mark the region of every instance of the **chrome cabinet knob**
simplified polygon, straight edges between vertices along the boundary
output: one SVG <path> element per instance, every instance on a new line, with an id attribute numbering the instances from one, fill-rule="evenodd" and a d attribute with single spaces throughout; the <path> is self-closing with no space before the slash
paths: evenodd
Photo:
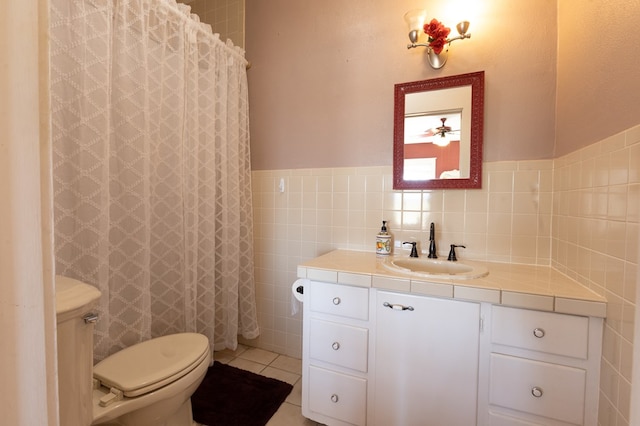
<path id="1" fill-rule="evenodd" d="M 339 305 L 341 303 L 341 299 L 338 297 L 334 297 L 333 300 L 333 304 L 335 305 Z"/>
<path id="2" fill-rule="evenodd" d="M 337 350 L 336 351 L 340 349 L 340 343 L 338 342 L 333 342 L 332 346 L 333 350 Z"/>
<path id="3" fill-rule="evenodd" d="M 542 388 L 536 386 L 531 389 L 531 392 L 534 397 L 539 398 L 543 396 L 543 392 Z"/>
<path id="4" fill-rule="evenodd" d="M 337 394 L 332 394 L 331 397 L 331 401 L 335 403 L 337 403 L 339 400 L 339 398 Z"/>
<path id="5" fill-rule="evenodd" d="M 535 328 L 533 331 L 533 335 L 537 338 L 543 338 L 545 335 L 545 330 L 541 328 Z"/>

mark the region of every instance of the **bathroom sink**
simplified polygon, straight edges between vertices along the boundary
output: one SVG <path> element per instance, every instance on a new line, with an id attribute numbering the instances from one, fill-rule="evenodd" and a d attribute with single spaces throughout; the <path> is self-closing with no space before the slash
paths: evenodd
<path id="1" fill-rule="evenodd" d="M 384 259 L 383 266 L 389 270 L 426 278 L 453 279 L 462 280 L 480 278 L 488 275 L 489 271 L 485 266 L 471 262 L 465 261 L 453 261 L 424 258 L 396 257 Z"/>

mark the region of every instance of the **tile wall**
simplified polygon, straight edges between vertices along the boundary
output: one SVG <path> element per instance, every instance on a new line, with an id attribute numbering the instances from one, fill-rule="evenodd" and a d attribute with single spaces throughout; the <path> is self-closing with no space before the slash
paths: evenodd
<path id="1" fill-rule="evenodd" d="M 466 248 L 457 250 L 458 258 L 549 265 L 551 256 L 552 180 L 553 160 L 487 163 L 483 175 L 483 190 L 392 191 L 392 167 L 375 167 L 254 171 L 252 177 L 254 211 L 256 280 L 261 337 L 249 344 L 294 357 L 301 357 L 301 313 L 292 314 L 297 306 L 291 302 L 291 286 L 296 278 L 296 267 L 300 263 L 337 248 L 372 251 L 382 220 L 388 220 L 388 226 L 396 242 L 418 240 L 420 249 L 426 250 L 430 223 L 435 223 L 439 255 L 447 256 L 449 244 L 463 244 Z"/>
<path id="2" fill-rule="evenodd" d="M 556 160 L 553 190 L 556 201 L 553 208 L 552 243 L 552 266 L 578 280 L 606 297 L 608 302 L 604 336 L 601 382 L 600 424 L 623 426 L 629 424 L 634 334 L 638 280 L 640 197 L 640 125 Z"/>
<path id="3" fill-rule="evenodd" d="M 231 39 L 235 45 L 244 48 L 244 26 L 245 0 L 193 0 L 188 3 L 192 11 L 200 17 L 201 21 L 211 25 L 215 34 L 219 32 L 221 40 Z"/>
<path id="4" fill-rule="evenodd" d="M 566 156 L 552 160 L 484 163 L 482 190 L 414 191 L 392 191 L 391 167 L 377 167 L 256 171 L 252 174 L 255 232 L 256 283 L 261 337 L 247 344 L 294 357 L 300 357 L 302 322 L 299 306 L 291 302 L 291 284 L 296 280 L 296 266 L 302 262 L 337 248 L 372 251 L 382 219 L 387 220 L 396 242 L 418 240 L 422 250 L 427 249 L 429 223 L 434 222 L 440 255 L 446 255 L 449 243 L 464 244 L 468 248 L 457 251 L 460 258 L 543 265 L 550 265 L 582 282 L 608 299 L 608 314 L 605 327 L 602 367 L 600 421 L 602 425 L 629 425 L 635 307 L 638 278 L 640 195 L 640 130 L 638 126 Z"/>

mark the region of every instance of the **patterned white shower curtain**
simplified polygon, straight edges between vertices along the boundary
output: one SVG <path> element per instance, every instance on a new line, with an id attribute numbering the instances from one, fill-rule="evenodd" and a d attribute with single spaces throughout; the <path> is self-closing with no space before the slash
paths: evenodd
<path id="1" fill-rule="evenodd" d="M 253 272 L 252 225 L 246 61 L 242 50 L 224 42 L 184 6 L 172 0 L 51 0 L 51 61 L 56 274 L 73 277 L 96 286 L 102 293 L 97 310 L 100 316 L 95 335 L 95 356 L 97 361 L 123 348 L 152 337 L 186 331 L 200 332 L 208 337 L 213 349 L 236 348 L 238 334 L 254 339 L 258 334 Z"/>

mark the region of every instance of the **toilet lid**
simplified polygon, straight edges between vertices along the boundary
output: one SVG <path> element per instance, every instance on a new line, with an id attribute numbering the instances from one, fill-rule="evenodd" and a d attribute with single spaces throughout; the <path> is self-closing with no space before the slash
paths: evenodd
<path id="1" fill-rule="evenodd" d="M 100 381 L 106 387 L 114 387 L 120 390 L 128 397 L 133 397 L 148 393 L 180 378 L 191 371 L 207 357 L 209 349 L 209 342 L 205 336 L 195 333 L 179 333 L 148 340 L 124 349 L 106 358 L 94 366 L 93 373 L 94 378 Z"/>

